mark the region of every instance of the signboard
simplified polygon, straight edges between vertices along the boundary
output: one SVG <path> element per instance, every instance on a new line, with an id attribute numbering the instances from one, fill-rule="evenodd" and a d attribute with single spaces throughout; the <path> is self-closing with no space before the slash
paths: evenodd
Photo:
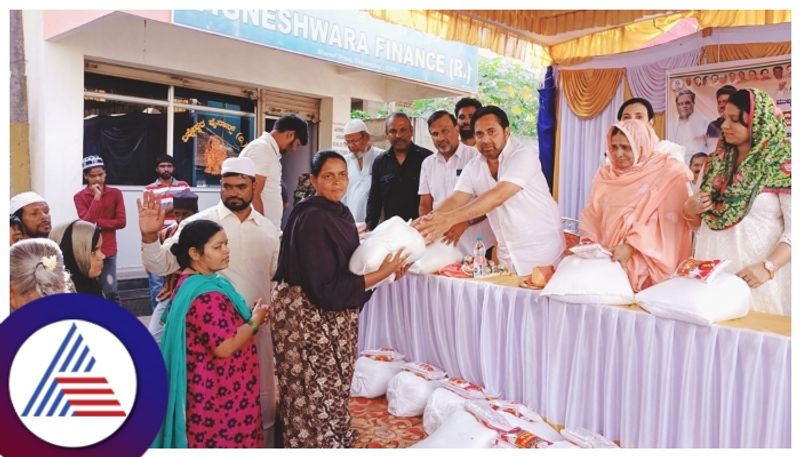
<path id="1" fill-rule="evenodd" d="M 717 92 L 724 86 L 731 86 L 737 90 L 751 88 L 762 89 L 771 96 L 784 115 L 791 135 L 791 63 L 790 56 L 728 62 L 670 71 L 667 80 L 667 97 L 666 128 L 668 140 L 674 141 L 687 147 L 687 160 L 696 152 L 714 152 L 719 136 L 719 124 L 714 128 L 713 123 L 722 124 L 719 120 L 725 105 L 724 98 L 718 101 Z M 688 91 L 694 94 L 694 101 L 690 104 L 691 96 Z M 686 116 L 687 111 L 691 111 L 690 115 Z"/>
<path id="2" fill-rule="evenodd" d="M 473 93 L 477 91 L 477 73 L 478 51 L 476 47 L 456 42 L 443 40 L 427 34 L 376 19 L 361 11 L 241 10 L 174 10 L 172 20 L 175 24 L 336 63 L 398 77 Z"/>

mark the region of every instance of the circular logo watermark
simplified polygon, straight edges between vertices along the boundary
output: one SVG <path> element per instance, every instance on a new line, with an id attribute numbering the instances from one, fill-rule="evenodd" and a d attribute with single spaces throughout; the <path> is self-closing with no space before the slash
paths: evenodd
<path id="1" fill-rule="evenodd" d="M 19 349 L 13 360 L 9 380 L 9 391 L 14 408 L 25 426 L 38 437 L 52 444 L 64 447 L 83 447 L 102 441 L 118 430 L 128 417 L 136 397 L 136 373 L 132 359 L 122 343 L 112 334 L 100 326 L 81 320 L 65 320 L 43 327 L 28 338 Z"/>
<path id="2" fill-rule="evenodd" d="M 5 439 L 0 439 L 0 454 L 8 457 L 20 455 L 75 456 L 141 456 L 153 441 L 164 417 L 168 387 L 165 366 L 159 349 L 152 336 L 139 320 L 117 304 L 98 297 L 81 294 L 62 294 L 42 298 L 22 307 L 0 324 L 0 382 L 0 421 Z"/>

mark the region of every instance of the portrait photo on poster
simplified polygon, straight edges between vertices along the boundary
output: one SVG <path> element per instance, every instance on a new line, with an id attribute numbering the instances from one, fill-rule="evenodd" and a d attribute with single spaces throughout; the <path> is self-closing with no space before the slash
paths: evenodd
<path id="1" fill-rule="evenodd" d="M 687 148 L 686 161 L 697 153 L 713 154 L 721 134 L 724 109 L 731 94 L 739 90 L 755 88 L 763 90 L 774 100 L 776 108 L 781 111 L 786 121 L 788 129 L 787 134 L 791 138 L 791 55 L 756 59 L 731 61 L 672 70 L 668 72 L 667 83 L 665 88 L 667 101 L 666 122 L 666 138 Z"/>

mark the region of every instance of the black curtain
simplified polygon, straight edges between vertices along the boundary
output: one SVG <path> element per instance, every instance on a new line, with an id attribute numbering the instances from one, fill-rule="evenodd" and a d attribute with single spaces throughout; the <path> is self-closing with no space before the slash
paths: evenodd
<path id="1" fill-rule="evenodd" d="M 114 185 L 147 185 L 156 179 L 154 160 L 158 156 L 166 152 L 166 114 L 129 113 L 120 115 L 100 115 L 84 120 L 84 157 L 90 155 L 100 155 L 106 164 L 107 175 L 107 183 Z"/>

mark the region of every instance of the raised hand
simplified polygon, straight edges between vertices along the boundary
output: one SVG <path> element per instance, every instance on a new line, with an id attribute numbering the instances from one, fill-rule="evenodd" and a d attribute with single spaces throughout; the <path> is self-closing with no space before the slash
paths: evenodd
<path id="1" fill-rule="evenodd" d="M 137 199 L 137 206 L 140 231 L 142 236 L 142 241 L 148 242 L 152 242 L 158 239 L 158 233 L 164 225 L 165 213 L 160 204 L 160 198 L 154 195 L 154 192 L 145 190 L 141 199 Z"/>

